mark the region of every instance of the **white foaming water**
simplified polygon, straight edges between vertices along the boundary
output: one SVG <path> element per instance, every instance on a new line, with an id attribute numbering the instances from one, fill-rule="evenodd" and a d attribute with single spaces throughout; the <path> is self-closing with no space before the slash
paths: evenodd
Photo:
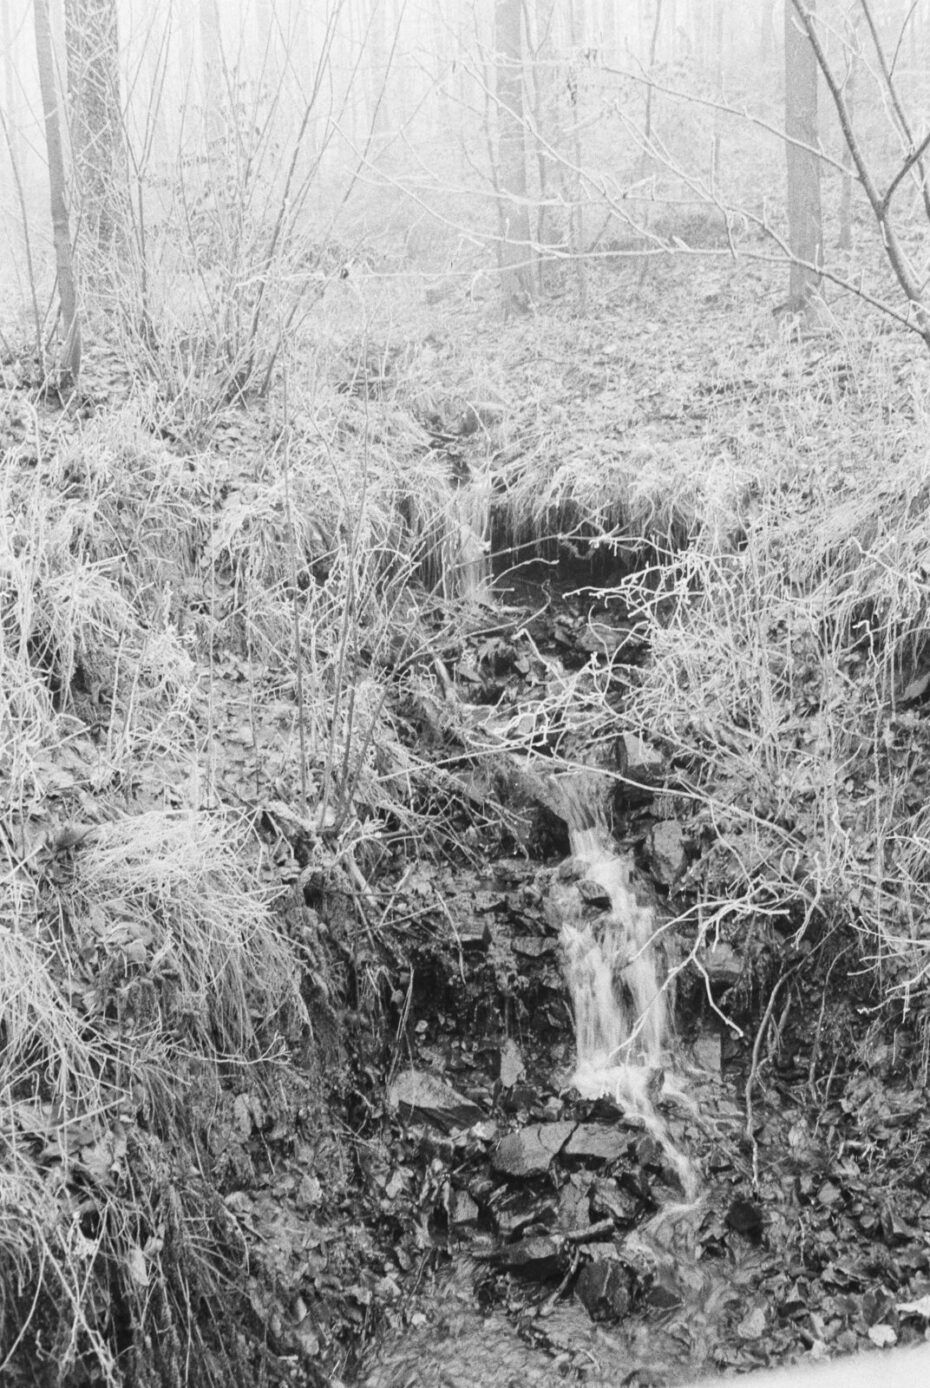
<path id="1" fill-rule="evenodd" d="M 659 977 L 656 947 L 658 929 L 655 911 L 638 901 L 632 882 L 632 864 L 620 854 L 605 828 L 574 828 L 569 817 L 570 840 L 574 856 L 584 864 L 585 876 L 602 887 L 610 903 L 610 910 L 592 921 L 564 921 L 561 933 L 567 983 L 576 1025 L 576 1067 L 571 1083 L 586 1098 L 609 1096 L 630 1115 L 638 1117 L 660 1145 L 678 1176 L 687 1201 L 695 1199 L 699 1183 L 693 1166 L 674 1144 L 665 1123 L 656 1110 L 655 1099 L 663 1094 L 694 1107 L 665 1071 L 669 1034 L 667 991 Z"/>

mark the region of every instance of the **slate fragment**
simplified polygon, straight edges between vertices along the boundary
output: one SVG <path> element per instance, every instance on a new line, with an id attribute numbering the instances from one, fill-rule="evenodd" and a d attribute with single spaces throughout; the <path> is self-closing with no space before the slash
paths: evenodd
<path id="1" fill-rule="evenodd" d="M 411 1068 L 400 1073 L 389 1088 L 387 1097 L 391 1107 L 400 1111 L 402 1117 L 432 1124 L 445 1132 L 471 1127 L 485 1116 L 484 1111 L 442 1079 L 426 1071 Z"/>
<path id="2" fill-rule="evenodd" d="M 761 1208 L 756 1202 L 737 1195 L 731 1203 L 726 1215 L 726 1225 L 734 1231 L 744 1235 L 754 1241 L 761 1237 L 763 1226 L 763 1213 Z"/>
<path id="3" fill-rule="evenodd" d="M 561 1242 L 549 1236 L 534 1236 L 500 1247 L 494 1255 L 494 1263 L 499 1268 L 539 1279 L 543 1279 L 553 1276 L 559 1271 L 561 1262 Z"/>
<path id="4" fill-rule="evenodd" d="M 585 904 L 600 909 L 609 909 L 612 903 L 608 890 L 599 882 L 589 877 L 585 877 L 578 883 L 578 892 Z"/>
<path id="5" fill-rule="evenodd" d="M 525 1177 L 546 1172 L 575 1129 L 576 1124 L 564 1121 L 530 1126 L 509 1134 L 502 1139 L 492 1155 L 492 1166 L 494 1170 L 516 1177 Z"/>
<path id="6" fill-rule="evenodd" d="M 590 1206 L 593 1216 L 613 1218 L 620 1225 L 632 1225 L 642 1212 L 645 1202 L 644 1195 L 630 1191 L 613 1180 L 598 1178 L 591 1192 Z"/>
<path id="7" fill-rule="evenodd" d="M 617 746 L 617 758 L 618 768 L 623 779 L 634 787 L 645 789 L 650 789 L 659 783 L 663 777 L 665 766 L 661 753 L 631 731 L 620 734 Z"/>
<path id="8" fill-rule="evenodd" d="M 588 1185 L 574 1175 L 566 1183 L 559 1192 L 558 1221 L 560 1228 L 567 1230 L 578 1230 L 586 1228 L 590 1223 L 590 1193 Z"/>
<path id="9" fill-rule="evenodd" d="M 513 1038 L 507 1038 L 501 1047 L 499 1065 L 501 1086 L 505 1089 L 510 1089 L 520 1081 L 525 1075 L 525 1066 L 519 1045 Z"/>
<path id="10" fill-rule="evenodd" d="M 474 1227 L 479 1223 L 480 1212 L 478 1206 L 467 1191 L 461 1190 L 452 1190 L 449 1201 L 449 1221 L 455 1228 Z"/>
<path id="11" fill-rule="evenodd" d="M 661 1267 L 656 1270 L 653 1283 L 645 1293 L 645 1300 L 648 1305 L 660 1310 L 670 1310 L 682 1305 L 682 1292 L 671 1270 Z"/>
<path id="12" fill-rule="evenodd" d="M 580 1271 L 575 1288 L 576 1294 L 588 1312 L 592 1320 L 600 1321 L 620 1318 L 629 1312 L 631 1301 L 630 1275 L 628 1270 L 616 1261 L 596 1260 L 585 1264 Z"/>
<path id="13" fill-rule="evenodd" d="M 668 887 L 672 887 L 685 871 L 688 861 L 687 841 L 680 825 L 676 820 L 663 820 L 656 824 L 649 835 L 649 856 L 652 873 L 658 882 Z"/>
<path id="14" fill-rule="evenodd" d="M 562 1153 L 563 1157 L 581 1159 L 598 1163 L 605 1163 L 615 1161 L 626 1154 L 630 1140 L 629 1132 L 596 1124 L 580 1124 L 573 1132 Z"/>
<path id="15" fill-rule="evenodd" d="M 530 1226 L 541 1226 L 541 1231 L 547 1230 L 555 1221 L 556 1215 L 554 1203 L 550 1200 L 543 1200 L 522 1189 L 517 1192 L 508 1194 L 503 1200 L 496 1203 L 493 1209 L 494 1220 L 499 1234 L 508 1239 L 512 1239 L 519 1235 L 526 1235 Z"/>

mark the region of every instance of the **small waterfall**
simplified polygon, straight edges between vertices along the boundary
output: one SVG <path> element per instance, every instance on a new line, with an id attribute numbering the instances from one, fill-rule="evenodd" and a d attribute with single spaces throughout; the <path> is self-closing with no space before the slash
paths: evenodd
<path id="1" fill-rule="evenodd" d="M 568 826 L 573 854 L 584 866 L 584 876 L 600 885 L 610 904 L 609 910 L 593 920 L 565 919 L 560 930 L 565 972 L 575 1022 L 576 1066 L 571 1083 L 586 1098 L 609 1096 L 630 1115 L 638 1117 L 660 1145 L 679 1178 L 687 1201 L 697 1197 L 697 1175 L 691 1163 L 675 1146 L 655 1104 L 662 1094 L 694 1107 L 668 1073 L 669 1019 L 667 989 L 660 975 L 656 944 L 660 931 L 655 911 L 636 897 L 631 859 L 619 851 L 594 804 L 595 826 L 591 828 L 592 809 L 569 779 L 559 787 L 559 800 Z"/>

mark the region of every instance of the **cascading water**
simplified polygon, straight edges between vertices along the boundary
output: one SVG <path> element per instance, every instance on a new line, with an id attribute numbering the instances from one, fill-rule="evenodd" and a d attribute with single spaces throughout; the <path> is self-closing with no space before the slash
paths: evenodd
<path id="1" fill-rule="evenodd" d="M 632 861 L 619 851 L 606 827 L 590 827 L 591 812 L 563 787 L 560 795 L 574 857 L 582 866 L 584 876 L 598 885 L 610 903 L 608 910 L 594 919 L 563 919 L 561 937 L 566 979 L 576 1026 L 576 1065 L 571 1084 L 586 1098 L 609 1096 L 630 1115 L 638 1118 L 661 1146 L 689 1201 L 697 1196 L 698 1178 L 692 1163 L 677 1149 L 654 1102 L 662 1094 L 693 1108 L 692 1103 L 668 1073 L 669 1024 L 667 987 L 660 977 L 656 945 L 660 932 L 655 910 L 639 901 L 634 887 Z"/>

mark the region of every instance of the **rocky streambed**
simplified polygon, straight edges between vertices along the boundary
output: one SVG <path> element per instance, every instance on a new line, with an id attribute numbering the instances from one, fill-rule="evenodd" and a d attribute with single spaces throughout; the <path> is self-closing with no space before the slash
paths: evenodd
<path id="1" fill-rule="evenodd" d="M 397 995 L 397 1030 L 381 1108 L 374 1106 L 365 1121 L 366 1180 L 378 1192 L 377 1263 L 367 1322 L 371 1338 L 352 1380 L 373 1387 L 563 1382 L 675 1385 L 721 1369 L 746 1370 L 788 1358 L 848 1351 L 890 1335 L 904 1343 L 921 1335 L 920 1297 L 930 1292 L 930 1260 L 920 1224 L 930 1213 L 923 1172 L 930 1168 L 930 1137 L 924 1102 L 885 1047 L 865 1068 L 833 1054 L 830 1085 L 819 1084 L 824 1031 L 814 1037 L 801 1008 L 785 1018 L 778 1045 L 760 1054 L 750 1030 L 764 958 L 760 951 L 708 950 L 679 977 L 667 1066 L 649 1073 L 649 1095 L 674 1150 L 686 1155 L 696 1174 L 696 1190 L 684 1191 L 680 1168 L 642 1118 L 607 1096 L 586 1100 L 572 1085 L 575 1044 L 558 936 L 567 909 L 580 918 L 603 915 L 611 905 L 582 862 L 569 858 L 547 866 L 510 858 L 468 879 L 459 871 L 445 880 L 443 931 L 422 929 Z M 828 1010 L 849 1020 L 855 983 L 836 988 Z"/>

